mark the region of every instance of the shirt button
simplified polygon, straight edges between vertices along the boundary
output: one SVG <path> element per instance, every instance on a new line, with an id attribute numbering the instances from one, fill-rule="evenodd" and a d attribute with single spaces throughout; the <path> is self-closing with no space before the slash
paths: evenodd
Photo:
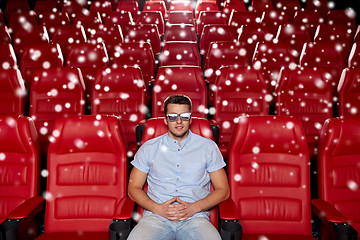
<path id="1" fill-rule="evenodd" d="M 179 165 L 176 166 L 179 167 Z"/>
<path id="2" fill-rule="evenodd" d="M 173 142 L 176 143 L 176 141 Z"/>
<path id="3" fill-rule="evenodd" d="M 176 179 L 179 180 L 179 178 Z"/>
<path id="4" fill-rule="evenodd" d="M 180 151 L 180 149 L 177 150 Z"/>
<path id="5" fill-rule="evenodd" d="M 178 192 L 178 190 L 175 191 Z"/>

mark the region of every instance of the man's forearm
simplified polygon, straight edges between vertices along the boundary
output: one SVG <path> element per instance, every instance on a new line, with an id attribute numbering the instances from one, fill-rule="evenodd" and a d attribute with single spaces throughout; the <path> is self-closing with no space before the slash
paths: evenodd
<path id="1" fill-rule="evenodd" d="M 131 188 L 130 190 L 129 188 L 128 194 L 130 198 L 131 199 L 143 208 L 152 212 L 156 211 L 156 205 L 158 205 L 157 203 L 150 199 L 148 195 L 142 190 L 144 189 L 135 188 Z"/>

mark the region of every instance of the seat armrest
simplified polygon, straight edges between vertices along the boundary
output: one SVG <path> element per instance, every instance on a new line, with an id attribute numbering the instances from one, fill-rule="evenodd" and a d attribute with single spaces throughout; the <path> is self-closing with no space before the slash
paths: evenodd
<path id="1" fill-rule="evenodd" d="M 146 121 L 144 120 L 143 120 L 139 122 L 135 129 L 136 131 L 136 138 L 137 146 L 140 147 L 141 141 L 145 127 L 145 125 Z"/>
<path id="2" fill-rule="evenodd" d="M 109 239 L 112 240 L 126 240 L 131 230 L 131 220 L 135 204 L 134 200 L 133 202 L 129 197 L 125 197 L 120 200 L 120 201 L 115 211 L 113 218 L 114 218 L 109 227 Z"/>
<path id="3" fill-rule="evenodd" d="M 319 199 L 313 199 L 311 201 L 313 212 L 320 220 L 320 224 L 322 231 L 321 230 L 322 239 L 326 239 L 333 240 L 331 239 L 342 240 L 358 240 L 358 234 L 356 230 L 352 227 L 348 221 L 348 219 L 344 216 L 329 203 L 326 201 Z"/>
<path id="4" fill-rule="evenodd" d="M 239 218 L 238 212 L 234 203 L 233 200 L 229 198 L 229 199 L 225 201 L 220 203 L 219 206 L 220 218 L 223 220 L 238 220 Z"/>
<path id="5" fill-rule="evenodd" d="M 7 218 L 4 222 L 0 224 L 0 233 L 1 239 L 10 240 L 23 239 L 21 240 L 33 239 L 37 236 L 38 220 L 40 213 L 42 213 L 44 209 L 44 197 L 36 196 L 29 199 L 24 202 L 9 214 Z"/>
<path id="6" fill-rule="evenodd" d="M 213 120 L 209 120 L 209 122 L 213 135 L 215 143 L 219 144 L 217 143 L 219 143 L 220 134 L 219 130 L 220 132 L 220 129 L 218 124 L 215 120 L 211 119 Z"/>

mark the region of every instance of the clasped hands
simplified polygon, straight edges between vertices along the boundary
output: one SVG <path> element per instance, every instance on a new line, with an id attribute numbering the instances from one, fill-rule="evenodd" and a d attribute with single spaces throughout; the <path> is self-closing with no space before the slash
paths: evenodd
<path id="1" fill-rule="evenodd" d="M 158 205 L 158 209 L 157 214 L 165 218 L 174 222 L 182 221 L 186 220 L 197 212 L 194 203 L 190 203 L 180 200 L 177 196 L 163 203 Z M 180 204 L 172 204 L 176 202 Z"/>

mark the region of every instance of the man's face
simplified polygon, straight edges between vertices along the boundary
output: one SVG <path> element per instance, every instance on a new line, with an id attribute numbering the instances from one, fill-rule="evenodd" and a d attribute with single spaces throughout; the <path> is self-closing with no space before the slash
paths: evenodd
<path id="1" fill-rule="evenodd" d="M 180 142 L 186 138 L 188 134 L 188 132 L 191 122 L 191 118 L 187 121 L 182 120 L 179 115 L 176 120 L 177 121 L 170 122 L 166 116 L 164 120 L 164 121 L 167 126 L 168 126 L 169 136 L 174 139 L 179 141 Z M 168 104 L 167 107 L 167 114 L 172 113 L 178 114 L 185 113 L 190 113 L 189 106 L 185 104 Z"/>

